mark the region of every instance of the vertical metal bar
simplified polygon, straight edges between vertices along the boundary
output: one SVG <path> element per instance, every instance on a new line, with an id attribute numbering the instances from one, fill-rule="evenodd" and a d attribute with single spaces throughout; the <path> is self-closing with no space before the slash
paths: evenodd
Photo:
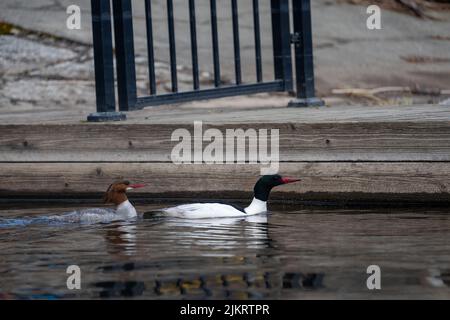
<path id="1" fill-rule="evenodd" d="M 150 89 L 150 94 L 153 95 L 157 93 L 156 82 L 155 69 L 154 46 L 152 18 L 151 0 L 145 0 L 146 25 L 147 39 L 148 64 L 149 79 Z"/>
<path id="2" fill-rule="evenodd" d="M 93 36 L 95 71 L 96 99 L 97 112 L 115 112 L 115 93 L 114 76 L 113 53 L 112 38 L 110 0 L 91 0 L 92 18 Z"/>
<path id="3" fill-rule="evenodd" d="M 193 82 L 193 86 L 194 90 L 198 90 L 200 86 L 199 83 L 199 72 L 198 61 L 197 42 L 196 19 L 195 4 L 195 0 L 189 0 L 189 6 L 190 26 L 191 48 L 192 62 Z"/>
<path id="4" fill-rule="evenodd" d="M 314 69 L 312 37 L 311 12 L 310 0 L 293 0 L 294 33 L 296 39 L 295 46 L 296 83 L 297 99 L 291 102 L 289 106 L 315 106 L 324 105 L 323 101 L 315 97 Z"/>
<path id="5" fill-rule="evenodd" d="M 175 32 L 174 23 L 173 0 L 167 0 L 168 27 L 169 34 L 170 54 L 171 77 L 172 88 L 172 92 L 178 92 L 177 68 L 176 53 Z"/>
<path id="6" fill-rule="evenodd" d="M 113 0 L 114 21 L 115 33 L 115 44 L 117 71 L 118 90 L 119 100 L 119 109 L 122 111 L 130 111 L 136 108 L 137 95 L 136 88 L 136 73 L 135 66 L 134 43 L 133 28 L 132 15 L 131 0 Z"/>
<path id="7" fill-rule="evenodd" d="M 289 1 L 290 0 L 271 0 L 273 43 L 274 59 L 275 75 L 275 79 L 284 81 L 285 91 L 292 91 L 293 87 L 292 74 L 292 69 L 290 37 Z"/>
<path id="8" fill-rule="evenodd" d="M 220 64 L 219 51 L 218 38 L 217 15 L 216 0 L 210 0 L 211 20 L 212 37 L 213 53 L 214 74 L 214 78 L 215 86 L 218 87 L 221 85 Z"/>
<path id="9" fill-rule="evenodd" d="M 232 18 L 233 32 L 234 50 L 235 70 L 236 84 L 239 84 L 238 85 L 242 83 L 241 66 L 240 47 L 239 28 L 239 24 L 238 9 L 237 0 L 231 0 L 232 6 Z"/>
<path id="10" fill-rule="evenodd" d="M 260 25 L 259 4 L 259 0 L 253 0 L 253 11 L 254 29 L 255 45 L 256 67 L 256 74 L 257 82 L 262 82 L 263 80 L 262 73 L 262 69 L 261 46 L 261 36 Z"/>

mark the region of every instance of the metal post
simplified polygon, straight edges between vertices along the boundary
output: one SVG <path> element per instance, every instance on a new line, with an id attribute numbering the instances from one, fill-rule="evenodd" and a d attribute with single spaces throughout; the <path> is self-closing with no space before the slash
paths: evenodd
<path id="1" fill-rule="evenodd" d="M 256 78 L 258 83 L 261 83 L 263 80 L 262 64 L 261 51 L 261 38 L 260 23 L 259 0 L 253 0 L 253 14 L 254 28 L 255 48 L 256 70 Z"/>
<path id="2" fill-rule="evenodd" d="M 87 120 L 92 122 L 107 121 L 126 120 L 126 115 L 115 111 L 115 94 L 114 75 L 111 19 L 110 0 L 91 0 L 94 54 L 95 68 L 96 98 L 97 112 L 89 115 Z"/>
<path id="3" fill-rule="evenodd" d="M 213 58 L 214 70 L 214 81 L 215 87 L 219 87 L 221 84 L 221 71 L 220 66 L 219 49 L 218 36 L 217 13 L 217 7 L 216 0 L 210 0 L 211 27 L 212 37 Z"/>
<path id="4" fill-rule="evenodd" d="M 195 0 L 189 0 L 189 9 L 190 27 L 191 49 L 192 64 L 193 82 L 193 90 L 199 90 L 200 86 L 199 73 L 198 50 L 197 38 L 196 15 L 195 4 Z"/>
<path id="5" fill-rule="evenodd" d="M 296 98 L 289 103 L 289 107 L 323 106 L 325 102 L 315 96 L 314 69 L 312 35 L 311 16 L 311 11 L 310 0 L 293 0 L 294 33 L 292 39 L 295 46 L 296 87 Z"/>
<path id="6" fill-rule="evenodd" d="M 169 38 L 170 60 L 170 68 L 171 76 L 172 92 L 174 93 L 178 92 L 178 84 L 176 50 L 175 30 L 174 19 L 174 15 L 173 0 L 167 0 L 167 4 L 168 26 Z"/>
<path id="7" fill-rule="evenodd" d="M 137 109 L 136 105 L 137 99 L 135 66 L 134 41 L 132 14 L 131 0 L 113 0 L 114 23 L 115 39 L 117 78 L 118 85 L 119 107 L 120 111 L 129 111 Z"/>
<path id="8" fill-rule="evenodd" d="M 284 91 L 292 91 L 293 86 L 292 75 L 292 69 L 290 35 L 289 3 L 289 0 L 271 0 L 273 43 L 275 75 L 275 80 L 283 80 L 284 84 Z"/>
<path id="9" fill-rule="evenodd" d="M 236 84 L 239 85 L 242 83 L 241 59 L 240 48 L 239 25 L 239 20 L 238 7 L 237 0 L 231 0 L 232 4 L 232 18 L 233 32 L 234 54 L 235 70 Z"/>
<path id="10" fill-rule="evenodd" d="M 155 69 L 154 46 L 153 29 L 152 15 L 152 11 L 151 0 L 145 0 L 146 25 L 147 43 L 148 66 L 149 80 L 150 94 L 154 96 L 157 92 L 156 80 Z"/>

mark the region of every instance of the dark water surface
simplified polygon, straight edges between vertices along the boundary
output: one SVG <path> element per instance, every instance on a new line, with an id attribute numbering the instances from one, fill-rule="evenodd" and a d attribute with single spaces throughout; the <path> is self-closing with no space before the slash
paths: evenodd
<path id="1" fill-rule="evenodd" d="M 277 211 L 270 214 L 243 219 L 214 219 L 192 220 L 172 219 L 142 220 L 104 224 L 11 223 L 13 218 L 23 222 L 30 216 L 55 214 L 70 211 L 70 208 L 2 210 L 0 227 L 0 299 L 136 298 L 141 299 L 237 299 L 396 298 L 427 298 L 450 299 L 450 216 L 448 212 L 418 209 L 404 210 L 323 210 Z M 367 289 L 366 282 L 368 275 L 365 271 L 369 265 L 378 265 L 381 269 L 381 290 L 372 291 Z M 69 290 L 66 285 L 67 277 L 66 270 L 69 265 L 78 265 L 81 269 L 81 290 Z M 138 207 L 140 213 L 156 206 Z"/>

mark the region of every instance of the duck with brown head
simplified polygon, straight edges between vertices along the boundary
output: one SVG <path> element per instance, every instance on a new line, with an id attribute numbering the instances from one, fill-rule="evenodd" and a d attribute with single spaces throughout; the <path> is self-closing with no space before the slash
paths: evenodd
<path id="1" fill-rule="evenodd" d="M 91 208 L 71 211 L 60 215 L 42 216 L 20 219 L 0 219 L 0 228 L 18 225 L 24 226 L 34 224 L 46 224 L 85 223 L 89 224 L 96 223 L 108 223 L 116 221 L 122 221 L 134 219 L 138 216 L 135 208 L 129 201 L 126 192 L 132 190 L 145 187 L 143 184 L 131 184 L 127 181 L 118 181 L 109 186 L 103 198 L 104 202 L 108 204 L 112 204 L 116 206 L 115 210 L 108 208 Z"/>
<path id="2" fill-rule="evenodd" d="M 105 194 L 103 199 L 105 204 L 114 204 L 116 207 L 116 215 L 117 215 L 124 219 L 129 219 L 137 217 L 137 213 L 136 210 L 129 200 L 126 193 L 129 191 L 145 187 L 145 184 L 132 184 L 128 181 L 119 181 L 110 185 L 107 190 Z"/>

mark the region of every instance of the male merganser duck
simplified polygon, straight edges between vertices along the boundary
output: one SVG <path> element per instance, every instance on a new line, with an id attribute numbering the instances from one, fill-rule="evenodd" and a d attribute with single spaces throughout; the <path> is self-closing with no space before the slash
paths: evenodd
<path id="1" fill-rule="evenodd" d="M 265 175 L 258 180 L 254 187 L 254 196 L 253 200 L 249 206 L 245 208 L 240 208 L 233 205 L 218 203 L 201 203 L 189 204 L 158 210 L 157 213 L 161 213 L 166 216 L 195 219 L 210 218 L 233 217 L 242 217 L 259 214 L 267 212 L 267 201 L 272 188 L 281 185 L 300 181 L 300 179 L 289 178 L 278 175 Z M 156 212 L 145 213 L 147 214 L 151 214 Z"/>

